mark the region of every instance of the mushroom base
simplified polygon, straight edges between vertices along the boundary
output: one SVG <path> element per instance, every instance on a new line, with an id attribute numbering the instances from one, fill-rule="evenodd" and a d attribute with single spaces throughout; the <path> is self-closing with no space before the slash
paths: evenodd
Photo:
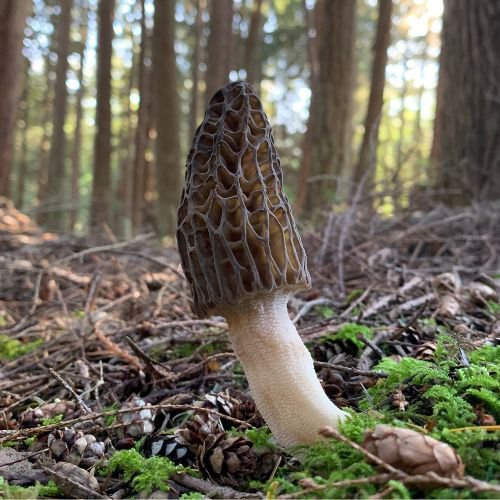
<path id="1" fill-rule="evenodd" d="M 287 310 L 288 295 L 277 293 L 247 300 L 237 306 L 225 307 L 217 312 L 225 316 L 229 326 L 229 336 L 235 351 L 243 366 L 256 405 L 278 442 L 285 447 L 301 444 L 310 444 L 319 441 L 319 429 L 327 425 L 336 427 L 348 415 L 329 400 L 322 388 L 315 373 L 312 358 L 299 336 L 295 326 L 289 318 Z"/>

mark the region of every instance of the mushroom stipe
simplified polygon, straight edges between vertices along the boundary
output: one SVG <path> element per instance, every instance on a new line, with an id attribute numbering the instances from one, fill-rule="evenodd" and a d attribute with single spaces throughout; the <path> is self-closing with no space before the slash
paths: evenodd
<path id="1" fill-rule="evenodd" d="M 178 211 L 177 239 L 183 269 L 192 291 L 194 311 L 201 317 L 217 314 L 224 316 L 228 322 L 230 339 L 247 377 L 256 405 L 279 443 L 286 447 L 320 440 L 319 429 L 325 426 L 337 426 L 347 415 L 329 400 L 318 381 L 311 358 L 287 312 L 287 304 L 290 294 L 310 287 L 307 259 L 283 186 L 281 165 L 273 140 L 270 123 L 256 94 L 247 82 L 233 82 L 216 92 L 208 104 L 203 122 L 197 130 L 187 159 L 185 183 Z"/>

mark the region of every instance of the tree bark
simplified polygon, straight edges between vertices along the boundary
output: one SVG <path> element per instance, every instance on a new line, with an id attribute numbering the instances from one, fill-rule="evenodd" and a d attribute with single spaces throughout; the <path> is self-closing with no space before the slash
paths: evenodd
<path id="1" fill-rule="evenodd" d="M 367 194 L 372 192 L 377 156 L 378 134 L 383 104 L 383 98 L 385 83 L 385 71 L 387 63 L 387 52 L 390 40 L 392 5 L 392 0 L 379 0 L 379 10 L 376 34 L 373 49 L 374 54 L 372 68 L 370 93 L 364 125 L 364 133 L 357 164 L 352 178 L 353 182 L 350 188 L 351 200 L 355 194 L 360 182 L 364 181 L 363 192 Z"/>
<path id="2" fill-rule="evenodd" d="M 53 126 L 51 146 L 49 154 L 46 199 L 50 209 L 42 216 L 42 220 L 49 230 L 62 231 L 65 227 L 65 211 L 63 194 L 65 190 L 66 173 L 65 168 L 65 156 L 66 138 L 64 129 L 67 107 L 67 90 L 66 83 L 70 38 L 72 0 L 62 0 L 60 16 L 57 28 L 56 49 L 57 55 L 55 89 L 53 111 Z"/>
<path id="3" fill-rule="evenodd" d="M 231 66 L 232 40 L 232 29 L 233 9 L 232 0 L 212 0 L 210 12 L 210 34 L 208 39 L 207 52 L 206 95 L 205 101 L 208 102 L 218 89 L 226 84 Z"/>
<path id="4" fill-rule="evenodd" d="M 441 201 L 453 205 L 465 205 L 475 201 L 496 200 L 500 198 L 500 85 L 500 3 L 496 0 L 445 0 L 443 17 L 442 48 L 440 59 L 439 84 L 435 124 L 435 134 L 432 155 L 437 168 L 437 186 L 442 192 Z"/>
<path id="5" fill-rule="evenodd" d="M 10 173 L 13 155 L 13 147 L 18 98 L 21 90 L 22 54 L 22 43 L 25 23 L 32 3 L 28 0 L 3 0 L 0 4 L 0 126 L 0 195 L 9 196 Z"/>
<path id="6" fill-rule="evenodd" d="M 90 227 L 92 232 L 96 234 L 109 223 L 111 190 L 111 89 L 111 73 L 112 51 L 114 9 L 115 0 L 100 0 L 98 7 L 98 40 L 97 63 L 96 133 L 94 144 L 94 157 Z"/>
<path id="7" fill-rule="evenodd" d="M 20 101 L 21 114 L 22 126 L 21 130 L 19 131 L 20 137 L 20 152 L 18 160 L 14 201 L 16 207 L 20 210 L 22 210 L 24 205 L 25 189 L 28 171 L 28 163 L 27 159 L 28 143 L 27 134 L 30 123 L 30 116 L 29 97 L 30 99 L 29 71 L 30 65 L 28 60 L 26 60 L 25 69 L 25 78 L 22 95 Z"/>
<path id="8" fill-rule="evenodd" d="M 352 144 L 353 91 L 355 80 L 355 32 L 356 2 L 341 0 L 317 0 L 318 22 L 319 65 L 317 83 L 313 85 L 310 110 L 309 133 L 315 146 L 311 152 L 310 176 L 305 199 L 305 208 L 311 213 L 318 209 L 327 207 L 344 188 L 341 183 L 347 169 L 351 168 Z"/>
<path id="9" fill-rule="evenodd" d="M 192 79 L 191 104 L 190 117 L 190 133 L 188 139 L 188 148 L 189 148 L 198 124 L 199 94 L 199 89 L 200 71 L 199 67 L 201 59 L 201 36 L 203 23 L 202 22 L 202 0 L 196 0 L 196 16 L 194 28 L 194 42 L 191 73 Z"/>
<path id="10" fill-rule="evenodd" d="M 295 202 L 295 208 L 299 214 L 304 210 L 309 186 L 309 180 L 312 168 L 312 153 L 313 139 L 312 135 L 315 118 L 312 111 L 316 109 L 316 103 L 318 92 L 319 67 L 320 63 L 319 58 L 319 38 L 320 18 L 322 14 L 322 0 L 317 0 L 313 13 L 310 13 L 304 0 L 303 7 L 306 18 L 306 27 L 308 39 L 308 51 L 310 78 L 310 85 L 311 93 L 308 118 L 306 131 L 304 135 L 302 149 L 302 160 L 298 176 L 297 194 Z M 311 37 L 312 31 L 315 31 L 315 36 Z"/>
<path id="11" fill-rule="evenodd" d="M 45 211 L 44 203 L 47 197 L 48 167 L 49 163 L 50 141 L 50 118 L 53 113 L 53 82 L 51 78 L 52 66 L 50 56 L 50 48 L 49 53 L 44 59 L 45 67 L 45 90 L 43 99 L 39 106 L 42 110 L 41 124 L 43 131 L 39 146 L 40 153 L 39 157 L 37 175 L 37 199 L 38 203 L 37 222 L 41 224 L 44 223 Z"/>
<path id="12" fill-rule="evenodd" d="M 88 13 L 85 7 L 81 11 L 80 18 L 81 16 L 80 30 L 79 65 L 78 75 L 79 87 L 76 95 L 75 114 L 75 126 L 71 159 L 71 196 L 72 208 L 70 212 L 70 231 L 74 230 L 78 217 L 80 201 L 81 145 L 82 147 L 82 129 L 83 109 L 82 102 L 85 92 L 83 77 L 83 73 L 85 58 L 85 50 L 87 39 L 87 21 Z"/>
<path id="13" fill-rule="evenodd" d="M 245 60 L 244 65 L 247 75 L 246 80 L 253 85 L 256 91 L 259 92 L 260 88 L 260 81 L 262 77 L 262 66 L 260 46 L 261 16 L 262 0 L 254 0 L 254 4 L 250 20 L 248 36 L 245 47 Z"/>
<path id="14" fill-rule="evenodd" d="M 151 68 L 145 66 L 145 58 L 150 56 L 150 36 L 147 31 L 146 21 L 145 2 L 142 0 L 141 5 L 141 36 L 139 60 L 138 64 L 140 101 L 137 116 L 137 125 L 135 135 L 135 145 L 133 175 L 131 216 L 132 225 L 134 233 L 139 232 L 143 224 L 144 198 L 146 170 L 145 150 L 149 140 L 150 116 L 149 118 L 150 104 L 150 90 Z"/>
<path id="15" fill-rule="evenodd" d="M 174 235 L 176 227 L 176 212 L 180 194 L 181 175 L 180 166 L 178 99 L 176 84 L 176 57 L 174 48 L 175 34 L 175 0 L 155 0 L 155 5 L 152 60 L 153 64 L 153 97 L 155 105 L 154 109 L 157 135 L 156 140 L 156 162 L 158 205 L 158 228 L 161 236 Z"/>

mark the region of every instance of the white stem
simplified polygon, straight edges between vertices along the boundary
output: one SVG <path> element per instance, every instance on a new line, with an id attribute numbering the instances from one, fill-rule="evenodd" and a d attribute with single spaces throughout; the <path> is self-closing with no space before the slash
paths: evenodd
<path id="1" fill-rule="evenodd" d="M 320 440 L 318 430 L 327 425 L 336 427 L 347 415 L 331 402 L 322 389 L 315 372 L 312 359 L 288 315 L 287 309 L 288 295 L 274 294 L 247 300 L 238 306 L 221 308 L 220 313 L 227 317 L 229 328 L 229 335 L 235 351 L 243 366 L 256 405 L 278 442 L 283 446 L 287 447 L 299 444 L 309 444 Z"/>

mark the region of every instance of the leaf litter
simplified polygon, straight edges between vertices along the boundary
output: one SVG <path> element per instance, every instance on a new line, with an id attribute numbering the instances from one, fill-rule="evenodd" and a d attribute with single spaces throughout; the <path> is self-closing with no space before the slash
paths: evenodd
<path id="1" fill-rule="evenodd" d="M 290 300 L 289 313 L 316 362 L 317 373 L 329 398 L 353 414 L 339 431 L 322 429 L 325 439 L 313 446 L 284 451 L 275 444 L 250 395 L 243 372 L 226 338 L 224 318 L 197 319 L 191 312 L 189 288 L 181 273 L 176 249 L 161 247 L 150 233 L 125 242 L 101 241 L 43 233 L 30 218 L 4 203 L 0 209 L 0 498 L 65 497 L 85 498 L 149 496 L 176 498 L 304 498 L 392 498 L 415 497 L 494 498 L 499 496 L 500 340 L 500 214 L 498 208 L 476 206 L 466 210 L 437 208 L 427 214 L 411 214 L 388 220 L 364 216 L 360 210 L 331 216 L 322 233 L 311 231 L 305 235 L 314 287 Z"/>

